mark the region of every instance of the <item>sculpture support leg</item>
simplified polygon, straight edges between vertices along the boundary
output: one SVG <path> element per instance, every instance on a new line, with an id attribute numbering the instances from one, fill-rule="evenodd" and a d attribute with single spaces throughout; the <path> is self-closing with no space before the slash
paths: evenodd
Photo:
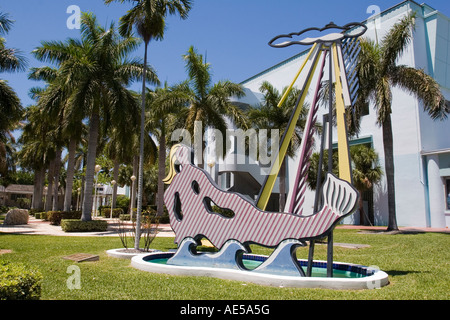
<path id="1" fill-rule="evenodd" d="M 313 262 L 314 250 L 315 244 L 315 240 L 311 240 L 310 243 L 308 259 L 307 272 L 306 276 L 309 277 L 311 277 L 312 271 Z"/>
<path id="2" fill-rule="evenodd" d="M 328 236 L 327 249 L 327 277 L 333 277 L 333 233 L 332 230 Z"/>

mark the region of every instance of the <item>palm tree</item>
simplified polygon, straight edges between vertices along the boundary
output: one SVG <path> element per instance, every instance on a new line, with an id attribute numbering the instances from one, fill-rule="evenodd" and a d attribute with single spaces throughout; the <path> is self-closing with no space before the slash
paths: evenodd
<path id="1" fill-rule="evenodd" d="M 352 167 L 352 172 L 353 184 L 360 194 L 359 201 L 360 223 L 362 225 L 366 225 L 367 223 L 371 223 L 370 219 L 364 211 L 362 194 L 366 191 L 372 190 L 374 184 L 378 184 L 381 180 L 383 172 L 379 164 L 378 155 L 375 150 L 364 145 L 356 145 L 350 147 L 350 153 L 353 166 Z"/>
<path id="2" fill-rule="evenodd" d="M 20 100 L 15 92 L 8 84 L 7 80 L 0 80 L 0 160 L 0 175 L 7 175 L 9 159 L 11 159 L 13 150 L 10 145 L 15 141 L 11 132 L 23 115 L 23 109 Z M 5 39 L 1 36 L 7 34 L 13 25 L 13 21 L 9 18 L 8 14 L 2 13 L 0 12 L 0 72 L 12 72 L 23 71 L 26 66 L 26 62 L 17 49 L 12 49 L 5 46 Z"/>
<path id="3" fill-rule="evenodd" d="M 15 141 L 14 136 L 8 132 L 9 137 L 5 137 L 5 139 L 0 140 L 0 184 L 6 188 L 13 179 L 12 175 L 16 169 L 16 164 L 17 154 L 15 146 L 14 147 Z"/>
<path id="4" fill-rule="evenodd" d="M 117 182 L 118 180 L 119 168 L 120 164 L 124 162 L 128 163 L 132 161 L 132 152 L 131 148 L 132 146 L 127 140 L 129 139 L 129 135 L 125 129 L 131 129 L 131 126 L 125 124 L 125 128 L 113 128 L 110 130 L 109 139 L 105 147 L 105 150 L 107 157 L 113 161 L 113 180 Z M 111 203 L 111 207 L 116 208 L 117 184 L 114 184 L 113 189 Z"/>
<path id="5" fill-rule="evenodd" d="M 352 164 L 352 183 L 362 196 L 363 192 L 371 190 L 375 184 L 379 183 L 383 174 L 382 170 L 379 164 L 379 160 L 378 155 L 375 150 L 365 145 L 355 145 L 350 147 L 350 153 Z M 317 176 L 319 169 L 319 162 L 320 154 L 317 152 L 312 154 L 310 161 L 310 165 L 308 169 L 308 177 L 307 179 L 308 185 L 312 190 L 316 190 L 317 186 Z M 339 177 L 338 155 L 337 151 L 332 153 L 332 173 Z M 361 225 L 366 223 L 364 217 L 367 217 L 363 207 L 363 199 L 360 195 L 359 200 L 359 208 Z M 328 170 L 328 161 L 323 161 L 321 171 L 326 173 Z M 328 154 L 328 150 L 323 150 L 323 158 L 327 160 Z M 322 174 L 320 184 L 321 186 L 324 179 Z M 371 222 L 369 218 L 367 222 Z"/>
<path id="6" fill-rule="evenodd" d="M 135 151 L 138 147 L 136 142 L 138 139 L 139 130 L 138 129 L 139 118 L 138 120 L 139 113 L 125 115 L 121 121 L 110 128 L 108 135 L 108 140 L 105 146 L 106 155 L 114 162 L 113 173 L 113 178 L 116 182 L 118 181 L 119 165 L 123 163 L 128 164 L 134 163 L 137 154 Z M 157 150 L 157 146 L 146 131 L 144 143 L 145 164 L 153 164 L 155 161 Z M 116 194 L 117 190 L 117 183 L 113 189 L 113 205 L 115 205 Z"/>
<path id="7" fill-rule="evenodd" d="M 393 142 L 391 114 L 392 110 L 392 96 L 391 87 L 398 87 L 417 97 L 423 103 L 424 109 L 433 119 L 445 119 L 450 111 L 436 81 L 422 70 L 417 69 L 403 65 L 396 65 L 396 61 L 402 54 L 412 39 L 412 33 L 415 22 L 415 13 L 406 16 L 390 29 L 379 44 L 367 39 L 361 39 L 361 49 L 358 60 L 357 69 L 359 80 L 358 98 L 354 106 L 357 114 L 366 107 L 368 102 L 373 102 L 377 111 L 377 122 L 382 128 L 385 162 L 385 170 L 387 182 L 389 217 L 388 230 L 398 230 L 396 217 Z"/>
<path id="8" fill-rule="evenodd" d="M 292 89 L 284 103 L 278 108 L 278 104 L 288 87 L 283 89 L 281 93 L 267 81 L 261 84 L 259 91 L 265 95 L 260 106 L 253 107 L 248 111 L 247 115 L 252 126 L 261 129 L 277 129 L 281 132 L 285 132 L 292 114 L 296 105 L 296 100 L 300 94 L 300 90 L 296 88 Z M 297 121 L 293 136 L 287 150 L 287 157 L 294 157 L 296 151 L 300 146 L 303 130 L 306 123 L 305 121 L 309 108 L 304 105 L 301 110 L 301 114 Z M 279 172 L 279 179 L 280 177 L 279 188 L 280 193 L 279 200 L 279 210 L 284 211 L 286 200 L 286 158 L 284 158 Z"/>
<path id="9" fill-rule="evenodd" d="M 50 67 L 43 67 L 39 68 L 31 68 L 28 79 L 45 81 L 47 85 L 44 89 L 40 88 L 31 88 L 31 94 L 36 100 L 50 125 L 47 129 L 52 129 L 49 133 L 55 150 L 55 157 L 50 161 L 49 177 L 52 178 L 49 182 L 49 193 L 53 193 L 52 211 L 56 211 L 60 209 L 58 199 L 62 148 L 67 144 L 67 140 L 70 139 L 69 154 L 69 159 L 72 160 L 77 141 L 76 137 L 80 136 L 83 126 L 80 117 L 72 117 L 68 119 L 64 117 L 64 107 L 67 103 L 68 96 L 58 83 L 58 70 Z M 70 180 L 65 185 L 69 187 L 71 196 L 73 170 L 70 169 L 71 161 L 69 161 L 68 176 Z M 46 209 L 50 208 L 50 203 L 47 203 Z M 71 210 L 69 206 L 65 211 Z"/>
<path id="10" fill-rule="evenodd" d="M 211 68 L 210 64 L 203 61 L 203 56 L 197 53 L 192 45 L 184 57 L 189 77 L 189 82 L 183 87 L 190 99 L 185 102 L 189 103 L 189 109 L 186 120 L 185 127 L 193 137 L 198 136 L 203 137 L 204 131 L 207 127 L 216 129 L 221 132 L 223 137 L 225 137 L 227 128 L 226 117 L 230 118 L 238 128 L 248 129 L 248 125 L 246 117 L 244 113 L 240 108 L 229 101 L 230 96 L 243 97 L 244 93 L 242 86 L 229 81 L 222 81 L 212 84 Z M 202 151 L 203 147 L 199 150 L 195 150 L 198 167 L 203 167 Z M 198 132 L 198 123 L 201 123 L 201 132 Z M 227 144 L 223 142 L 224 150 Z M 225 155 L 225 151 L 221 154 Z"/>
<path id="11" fill-rule="evenodd" d="M 32 206 L 33 209 L 44 209 L 42 201 L 46 168 L 50 166 L 50 161 L 55 157 L 54 146 L 51 135 L 48 133 L 54 128 L 54 121 L 49 121 L 48 115 L 41 106 L 33 105 L 27 108 L 25 115 L 25 123 L 22 129 L 22 133 L 19 139 L 19 143 L 21 146 L 19 153 L 19 164 L 22 168 L 26 168 L 34 171 L 35 176 Z M 49 183 L 53 184 L 52 171 L 49 169 Z M 46 198 L 51 200 L 51 197 Z M 46 193 L 49 195 L 50 191 Z"/>
<path id="12" fill-rule="evenodd" d="M 158 159 L 157 210 L 157 215 L 162 217 L 164 205 L 164 184 L 166 155 L 167 150 L 166 145 L 167 134 L 175 129 L 173 125 L 180 122 L 180 119 L 186 119 L 186 115 L 188 111 L 186 101 L 189 101 L 189 97 L 182 86 L 167 87 L 167 83 L 164 88 L 157 88 L 155 91 L 147 90 L 148 114 L 146 122 L 146 126 L 158 139 L 159 148 L 158 155 Z"/>
<path id="13" fill-rule="evenodd" d="M 164 35 L 165 27 L 165 18 L 167 14 L 171 15 L 178 14 L 182 19 L 186 19 L 191 8 L 191 0 L 105 0 L 106 5 L 114 1 L 127 2 L 132 2 L 136 5 L 132 8 L 120 19 L 121 23 L 119 31 L 122 36 L 130 36 L 134 26 L 139 36 L 143 39 L 145 48 L 144 55 L 144 65 L 147 66 L 147 57 L 148 45 L 151 40 L 162 40 Z M 135 249 L 139 249 L 140 231 L 140 223 L 142 207 L 143 178 L 144 154 L 144 137 L 145 115 L 146 77 L 145 70 L 142 77 L 141 108 L 140 143 L 139 166 L 138 189 L 138 202 L 137 209 Z"/>
<path id="14" fill-rule="evenodd" d="M 43 42 L 41 46 L 34 51 L 35 56 L 45 61 L 60 63 L 60 78 L 63 84 L 62 89 L 69 93 L 68 106 L 64 116 L 89 118 L 88 149 L 86 163 L 86 175 L 83 202 L 82 221 L 91 220 L 93 181 L 94 183 L 94 171 L 101 121 L 105 129 L 115 123 L 120 123 L 125 114 L 137 113 L 139 109 L 135 102 L 134 96 L 126 87 L 133 81 L 140 79 L 146 69 L 146 80 L 154 83 L 158 82 L 155 74 L 151 68 L 144 66 L 137 60 L 129 60 L 127 55 L 138 47 L 140 41 L 134 37 L 122 38 L 118 36 L 112 23 L 107 30 L 98 25 L 94 15 L 83 13 L 81 21 L 81 40 L 69 39 L 65 43 L 57 42 Z"/>

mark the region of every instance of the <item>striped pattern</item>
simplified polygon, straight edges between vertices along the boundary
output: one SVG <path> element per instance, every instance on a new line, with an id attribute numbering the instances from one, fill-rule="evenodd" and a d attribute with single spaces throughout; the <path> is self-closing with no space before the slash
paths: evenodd
<path id="1" fill-rule="evenodd" d="M 357 93 L 359 86 L 359 80 L 357 74 L 357 61 L 358 55 L 360 51 L 360 42 L 359 38 L 344 38 L 342 42 L 342 56 L 343 54 L 344 67 L 346 71 L 348 85 L 351 102 L 353 106 L 357 98 Z"/>
<path id="2" fill-rule="evenodd" d="M 277 246 L 281 241 L 289 238 L 298 239 L 304 239 L 313 238 L 323 234 L 329 230 L 336 221 L 353 210 L 356 203 L 356 191 L 346 182 L 342 181 L 331 175 L 327 179 L 323 189 L 325 200 L 325 204 L 321 211 L 308 217 L 304 217 L 288 213 L 278 213 L 262 211 L 237 193 L 221 191 L 205 171 L 190 164 L 184 165 L 180 173 L 176 175 L 164 195 L 164 200 L 169 212 L 171 226 L 176 235 L 175 242 L 180 243 L 186 237 L 197 239 L 204 236 L 213 244 L 220 249 L 227 240 L 233 239 L 243 243 L 252 242 L 271 247 Z M 215 213 L 211 213 L 207 210 L 203 201 L 205 197 L 211 198 L 219 207 L 232 209 L 236 215 L 232 218 L 227 218 Z M 175 213 L 175 204 L 176 193 L 181 203 L 181 217 Z M 193 181 L 197 181 L 199 188 L 199 193 L 195 192 L 192 186 Z"/>
<path id="3" fill-rule="evenodd" d="M 310 160 L 313 149 L 315 128 L 315 124 L 317 119 L 317 113 L 319 105 L 318 101 L 319 99 L 319 92 L 321 88 L 321 81 L 323 76 L 326 57 L 324 53 L 322 60 L 320 72 L 317 82 L 313 102 L 308 114 L 303 137 L 301 142 L 299 155 L 300 162 L 297 171 L 296 178 L 292 192 L 292 198 L 289 207 L 289 212 L 299 215 L 303 215 L 303 205 L 305 198 L 305 194 L 307 185 L 308 171 L 310 164 Z"/>

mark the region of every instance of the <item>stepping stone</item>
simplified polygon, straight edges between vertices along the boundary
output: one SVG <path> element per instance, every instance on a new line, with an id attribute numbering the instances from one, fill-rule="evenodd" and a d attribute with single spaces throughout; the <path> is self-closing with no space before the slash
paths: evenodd
<path id="1" fill-rule="evenodd" d="M 334 246 L 345 247 L 343 248 L 358 249 L 363 248 L 370 247 L 370 245 L 362 244 L 344 243 L 334 243 Z"/>
<path id="2" fill-rule="evenodd" d="M 78 254 L 74 254 L 67 256 L 63 257 L 63 259 L 77 261 L 75 262 L 92 261 L 98 261 L 100 256 L 96 255 L 81 253 L 76 253 Z"/>

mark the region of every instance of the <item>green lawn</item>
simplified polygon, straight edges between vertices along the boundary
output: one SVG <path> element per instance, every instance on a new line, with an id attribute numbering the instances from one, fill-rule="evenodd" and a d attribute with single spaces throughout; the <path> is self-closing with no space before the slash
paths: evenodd
<path id="1" fill-rule="evenodd" d="M 130 266 L 130 261 L 107 256 L 106 250 L 122 247 L 118 237 L 64 237 L 29 235 L 0 234 L 0 249 L 9 249 L 14 252 L 1 255 L 0 259 L 11 261 L 19 261 L 37 268 L 44 276 L 41 299 L 49 300 L 58 299 L 135 299 L 186 299 L 190 300 L 201 299 L 250 299 L 254 300 L 277 299 L 409 299 L 450 299 L 450 255 L 449 251 L 450 239 L 448 234 L 431 233 L 390 235 L 386 234 L 361 234 L 356 230 L 341 230 L 335 230 L 335 242 L 370 244 L 369 248 L 353 249 L 334 247 L 335 261 L 347 262 L 366 265 L 375 265 L 389 274 L 390 285 L 376 290 L 342 291 L 323 289 L 305 289 L 266 287 L 238 281 L 228 281 L 205 277 L 183 277 L 149 273 L 135 269 Z M 67 268 L 75 263 L 81 269 L 81 289 L 68 290 L 66 282 L 71 274 L 67 273 Z M 88 253 L 100 255 L 100 261 L 76 263 L 61 258 L 74 253 Z M 157 238 L 151 246 L 164 251 L 175 247 L 172 238 Z M 315 259 L 326 259 L 326 245 L 317 245 Z M 307 258 L 307 248 L 300 248 L 297 254 L 299 258 Z M 268 253 L 266 249 L 255 248 L 257 253 Z"/>

